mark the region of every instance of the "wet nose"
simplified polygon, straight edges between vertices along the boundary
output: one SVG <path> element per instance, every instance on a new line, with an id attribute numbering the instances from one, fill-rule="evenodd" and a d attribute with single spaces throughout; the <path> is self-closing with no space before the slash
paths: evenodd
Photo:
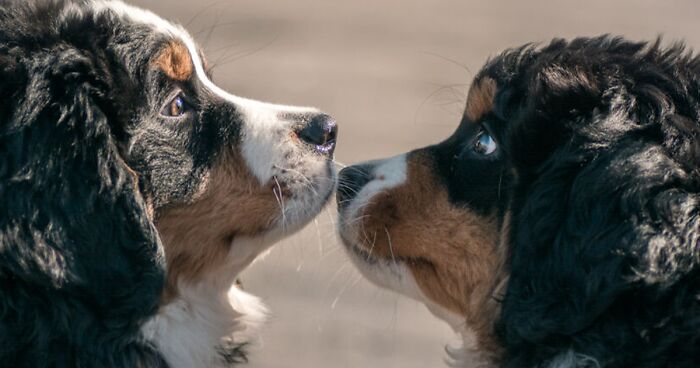
<path id="1" fill-rule="evenodd" d="M 353 199 L 365 185 L 373 179 L 371 171 L 372 167 L 371 165 L 363 164 L 358 165 L 349 166 L 341 170 L 338 175 L 338 186 L 336 198 L 339 209 L 345 208 Z"/>
<path id="2" fill-rule="evenodd" d="M 320 114 L 313 117 L 306 125 L 301 127 L 296 133 L 300 140 L 310 145 L 317 152 L 325 155 L 332 156 L 336 145 L 337 129 L 336 121 L 330 116 L 325 114 Z"/>

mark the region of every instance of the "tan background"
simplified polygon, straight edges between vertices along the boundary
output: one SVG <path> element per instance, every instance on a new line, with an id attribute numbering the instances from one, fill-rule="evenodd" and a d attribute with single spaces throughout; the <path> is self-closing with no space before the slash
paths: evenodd
<path id="1" fill-rule="evenodd" d="M 226 0 L 222 1 L 140 0 L 133 2 L 186 25 L 205 48 L 212 63 L 216 64 L 214 81 L 235 94 L 279 103 L 317 106 L 335 116 L 341 125 L 337 160 L 345 164 L 394 154 L 439 141 L 456 127 L 469 79 L 489 57 L 506 48 L 533 41 L 545 41 L 555 37 L 616 33 L 640 40 L 663 34 L 668 42 L 683 39 L 691 46 L 700 48 L 700 1 L 603 0 L 537 1 L 337 0 Z M 453 340 L 453 333 L 418 304 L 368 285 L 348 262 L 335 237 L 332 226 L 334 209 L 333 205 L 300 234 L 275 247 L 271 254 L 256 264 L 243 276 L 247 289 L 265 299 L 273 313 L 262 335 L 262 348 L 255 351 L 250 367 L 277 368 L 353 367 L 410 368 L 443 367 L 444 345 Z"/>

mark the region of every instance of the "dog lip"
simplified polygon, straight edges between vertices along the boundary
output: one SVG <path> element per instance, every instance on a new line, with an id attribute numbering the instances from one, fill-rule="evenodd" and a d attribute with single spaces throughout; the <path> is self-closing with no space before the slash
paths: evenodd
<path id="1" fill-rule="evenodd" d="M 342 244 L 343 242 L 345 246 L 351 252 L 355 259 L 359 259 L 367 265 L 374 267 L 377 266 L 404 266 L 409 267 L 420 266 L 429 267 L 433 269 L 435 268 L 435 264 L 428 258 L 422 257 L 405 257 L 401 256 L 383 257 L 372 254 L 362 247 L 357 245 L 353 242 L 349 242 L 343 238 Z"/>
<path id="2" fill-rule="evenodd" d="M 370 253 L 363 248 L 352 242 L 346 241 L 348 240 L 343 240 L 346 246 L 355 256 L 360 258 L 364 261 L 369 264 L 374 264 L 378 263 L 380 259 Z"/>
<path id="3" fill-rule="evenodd" d="M 417 262 L 421 261 L 421 259 L 406 258 L 399 256 L 394 256 L 390 258 L 384 257 L 379 257 L 373 254 L 369 251 L 355 242 L 349 240 L 343 233 L 342 230 L 340 236 L 345 247 L 357 257 L 361 259 L 368 264 L 373 265 L 381 262 L 397 264 L 408 263 L 412 261 Z M 428 262 L 427 259 L 423 261 Z"/>
<path id="4" fill-rule="evenodd" d="M 343 168 L 338 174 L 338 187 L 336 190 L 336 200 L 338 208 L 341 211 L 346 209 L 356 197 L 357 195 L 367 184 L 375 179 L 374 175 L 371 167 L 365 164 L 359 164 Z"/>

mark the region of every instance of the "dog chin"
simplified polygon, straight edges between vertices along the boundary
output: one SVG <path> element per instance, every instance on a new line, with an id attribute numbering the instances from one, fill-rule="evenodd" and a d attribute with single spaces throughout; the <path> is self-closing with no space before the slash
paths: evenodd
<path id="1" fill-rule="evenodd" d="M 231 244 L 230 258 L 226 263 L 228 271 L 224 273 L 230 275 L 233 279 L 248 266 L 263 254 L 271 249 L 272 245 L 296 233 L 305 227 L 328 203 L 336 187 L 336 171 L 331 160 L 326 160 L 323 169 L 312 175 L 303 175 L 298 172 L 290 176 L 275 178 L 273 189 L 279 200 L 280 214 L 267 230 L 255 236 L 248 236 L 234 237 Z"/>
<path id="2" fill-rule="evenodd" d="M 433 315 L 447 323 L 454 331 L 462 333 L 465 328 L 465 318 L 453 312 L 434 302 L 423 293 L 410 270 L 403 259 L 386 259 L 377 257 L 362 248 L 350 239 L 347 229 L 343 230 L 341 225 L 341 240 L 350 259 L 363 276 L 375 285 L 398 293 L 424 304 Z"/>
<path id="3" fill-rule="evenodd" d="M 305 226 L 327 205 L 336 188 L 336 171 L 331 160 L 322 158 L 324 162 L 308 176 L 297 171 L 288 171 L 281 179 L 276 179 L 280 184 L 272 187 L 279 199 L 280 215 L 277 220 L 272 231 L 283 236 L 291 235 Z M 287 196 L 279 195 L 280 185 L 285 187 L 294 194 Z"/>

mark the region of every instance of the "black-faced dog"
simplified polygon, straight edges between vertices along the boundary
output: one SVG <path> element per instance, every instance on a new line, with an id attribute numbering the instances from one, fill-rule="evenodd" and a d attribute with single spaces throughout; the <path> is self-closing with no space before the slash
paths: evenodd
<path id="1" fill-rule="evenodd" d="M 392 158 L 358 165 L 341 170 L 339 192 L 340 234 L 354 262 L 371 281 L 419 299 L 461 333 L 475 332 L 478 348 L 491 363 L 509 367 L 700 367 L 700 138 L 700 59 L 676 45 L 668 48 L 606 36 L 568 41 L 556 40 L 544 47 L 527 46 L 507 51 L 489 61 L 473 80 L 460 126 L 447 141 Z"/>
<path id="2" fill-rule="evenodd" d="M 114 1 L 7 1 L 0 4 L 0 276 L 0 367 L 224 367 L 246 359 L 242 348 L 264 313 L 258 300 L 232 285 L 238 273 L 275 241 L 299 229 L 319 211 L 334 190 L 335 175 L 331 163 L 336 131 L 334 120 L 314 109 L 271 105 L 230 95 L 213 84 L 200 51 L 184 30 L 146 11 Z"/>

